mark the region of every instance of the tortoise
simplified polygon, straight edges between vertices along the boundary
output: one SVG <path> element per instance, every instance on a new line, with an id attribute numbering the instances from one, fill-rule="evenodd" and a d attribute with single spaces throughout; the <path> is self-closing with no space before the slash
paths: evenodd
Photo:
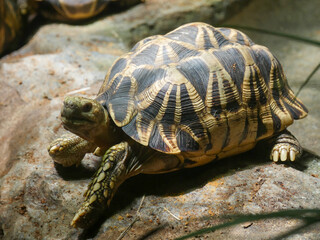
<path id="1" fill-rule="evenodd" d="M 66 22 L 77 22 L 94 17 L 103 11 L 110 3 L 114 3 L 113 7 L 117 8 L 125 6 L 131 6 L 141 1 L 139 0 L 62 0 L 5 0 L 0 2 L 0 55 L 8 51 L 16 48 L 23 33 L 24 27 L 27 23 L 27 17 L 33 13 L 39 13 L 45 17 L 52 20 Z"/>
<path id="2" fill-rule="evenodd" d="M 64 166 L 79 165 L 81 160 L 86 153 L 94 153 L 103 157 L 101 164 L 88 187 L 83 204 L 72 221 L 71 226 L 84 228 L 90 226 L 103 209 L 107 207 L 120 184 L 129 178 L 140 173 L 149 174 L 165 173 L 184 168 L 191 168 L 247 151 L 255 147 L 257 142 L 264 139 L 272 143 L 270 157 L 274 162 L 288 160 L 293 161 L 301 156 L 303 150 L 296 138 L 286 129 L 294 120 L 304 118 L 307 114 L 307 109 L 300 100 L 296 98 L 289 86 L 280 63 L 277 59 L 266 47 L 256 44 L 246 35 L 238 30 L 227 28 L 216 28 L 204 23 L 188 23 L 164 35 L 151 36 L 140 41 L 126 54 L 117 59 L 108 72 L 97 96 L 93 99 L 75 96 L 69 96 L 65 98 L 61 112 L 63 127 L 71 132 L 53 141 L 48 148 L 50 156 L 58 163 Z"/>
<path id="3" fill-rule="evenodd" d="M 6 0 L 4 1 L 0 1 L 0 55 L 6 51 L 12 50 L 17 47 L 19 38 L 21 38 L 22 30 L 24 26 L 24 17 L 22 13 L 22 9 L 18 6 L 17 0 Z"/>

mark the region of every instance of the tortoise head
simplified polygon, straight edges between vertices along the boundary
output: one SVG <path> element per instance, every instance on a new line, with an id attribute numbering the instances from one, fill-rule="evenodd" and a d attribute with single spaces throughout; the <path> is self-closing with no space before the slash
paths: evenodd
<path id="1" fill-rule="evenodd" d="M 61 111 L 61 115 L 62 121 L 64 128 L 77 135 L 83 138 L 100 146 L 106 147 L 108 143 L 109 134 L 111 134 L 109 127 L 110 120 L 109 115 L 106 109 L 98 102 L 92 99 L 74 96 L 69 96 L 65 98 L 63 107 Z"/>

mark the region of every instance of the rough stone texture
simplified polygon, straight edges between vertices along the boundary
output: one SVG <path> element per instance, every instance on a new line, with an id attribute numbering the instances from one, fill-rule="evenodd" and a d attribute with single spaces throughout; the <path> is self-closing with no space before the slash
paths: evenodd
<path id="1" fill-rule="evenodd" d="M 63 168 L 54 165 L 47 153 L 46 148 L 49 142 L 64 132 L 60 124 L 59 115 L 62 100 L 68 94 L 81 94 L 91 98 L 97 92 L 107 70 L 118 56 L 127 51 L 129 46 L 145 36 L 168 31 L 185 22 L 200 21 L 216 24 L 235 13 L 247 1 L 222 1 L 151 0 L 125 11 L 84 26 L 70 26 L 62 24 L 52 24 L 41 27 L 26 46 L 0 61 L 0 141 L 0 159 L 0 239 L 117 239 L 121 233 L 133 220 L 143 195 L 146 196 L 140 212 L 141 220 L 136 223 L 123 239 L 171 239 L 200 228 L 214 225 L 223 221 L 222 216 L 226 214 L 270 212 L 282 209 L 305 208 L 319 208 L 320 190 L 319 135 L 319 71 L 301 93 L 301 98 L 310 110 L 309 118 L 297 122 L 290 128 L 307 149 L 301 161 L 289 166 L 271 163 L 265 159 L 266 151 L 264 145 L 248 153 L 194 169 L 190 169 L 164 175 L 138 176 L 122 184 L 109 209 L 94 227 L 84 231 L 71 228 L 69 224 L 83 199 L 83 195 L 90 177 L 100 160 L 88 155 L 80 167 Z M 282 0 L 278 1 L 256 0 L 225 23 L 246 25 L 296 34 L 320 40 L 320 35 L 316 24 L 320 8 L 319 1 L 313 0 L 301 5 L 299 0 Z M 278 57 L 283 64 L 291 85 L 295 91 L 318 63 L 319 48 L 312 46 L 252 32 L 246 32 L 256 42 L 268 46 Z M 204 235 L 202 239 L 265 239 L 296 226 L 299 222 L 292 220 L 269 220 L 255 223 L 246 228 L 241 225 Z M 314 227 L 290 239 L 320 239 L 319 225 Z"/>

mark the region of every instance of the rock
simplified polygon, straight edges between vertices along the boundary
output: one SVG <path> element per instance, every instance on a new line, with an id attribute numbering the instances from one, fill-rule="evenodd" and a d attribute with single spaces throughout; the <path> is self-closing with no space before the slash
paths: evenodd
<path id="1" fill-rule="evenodd" d="M 115 228 L 114 220 L 108 219 L 104 222 L 100 231 L 102 235 L 97 239 L 103 239 L 109 236 L 118 236 L 133 219 L 125 217 L 128 213 L 135 216 L 142 195 L 147 195 L 140 213 L 142 219 L 134 225 L 133 229 L 128 234 L 127 239 L 137 239 L 152 233 L 150 239 L 173 239 L 188 233 L 195 229 L 210 227 L 226 221 L 222 216 L 240 214 L 252 214 L 275 211 L 283 209 L 318 208 L 319 188 L 320 180 L 295 169 L 262 161 L 256 162 L 257 150 L 252 152 L 230 159 L 195 169 L 186 170 L 181 172 L 164 175 L 152 176 L 141 176 L 125 184 L 115 200 L 116 204 L 124 198 L 131 200 L 131 194 L 141 196 L 134 202 L 133 209 L 127 207 L 116 212 L 112 218 L 119 220 Z M 267 239 L 285 232 L 299 223 L 295 220 L 270 220 L 252 223 L 246 228 L 240 225 L 229 229 L 223 229 L 210 234 L 205 234 L 204 239 L 226 239 Z M 314 237 L 309 239 L 317 239 L 318 231 L 316 227 L 312 233 Z M 142 186 L 139 190 L 134 189 L 136 185 Z M 158 196 L 162 196 L 160 200 Z"/>
<path id="2" fill-rule="evenodd" d="M 100 161 L 89 154 L 80 167 L 63 168 L 53 163 L 46 151 L 49 142 L 64 132 L 60 124 L 59 114 L 63 98 L 70 93 L 93 97 L 98 90 L 108 69 L 116 58 L 127 51 L 134 42 L 149 35 L 166 32 L 184 23 L 192 21 L 204 21 L 215 25 L 236 13 L 248 1 L 234 0 L 203 0 L 197 1 L 175 0 L 149 0 L 124 12 L 109 16 L 88 25 L 72 26 L 61 24 L 51 24 L 41 27 L 25 47 L 0 60 L 0 137 L 1 141 L 0 179 L 0 238 L 7 239 L 116 239 L 135 218 L 142 198 L 145 194 L 139 219 L 128 232 L 124 239 L 137 239 L 148 236 L 152 239 L 171 239 L 201 228 L 221 223 L 225 214 L 257 213 L 297 208 L 319 208 L 319 177 L 320 171 L 318 157 L 307 150 L 301 161 L 289 166 L 271 163 L 265 159 L 264 145 L 250 152 L 201 167 L 163 175 L 142 175 L 130 179 L 121 186 L 109 209 L 93 228 L 85 230 L 73 229 L 69 224 L 82 201 L 90 177 Z M 314 0 L 297 8 L 286 7 L 292 4 L 299 4 L 298 0 L 280 0 L 281 8 L 264 0 L 253 2 L 241 12 L 229 20 L 228 24 L 242 23 L 253 26 L 275 27 L 276 31 L 288 26 L 287 31 L 297 31 L 319 40 L 311 22 L 317 18 L 308 12 L 319 4 Z M 254 41 L 269 46 L 283 64 L 294 89 L 298 88 L 317 62 L 315 48 L 306 45 L 247 32 Z M 319 122 L 318 89 L 314 81 L 320 77 L 318 73 L 301 93 L 301 98 L 310 109 L 310 116 L 305 120 L 299 121 L 290 128 L 305 146 L 319 155 L 317 146 Z M 221 230 L 206 235 L 208 239 L 261 239 L 275 235 L 297 225 L 296 220 L 269 220 Z M 298 236 L 310 239 L 319 239 L 318 229 L 314 228 Z M 287 19 L 287 10 L 294 19 Z M 305 24 L 298 21 L 305 18 Z"/>

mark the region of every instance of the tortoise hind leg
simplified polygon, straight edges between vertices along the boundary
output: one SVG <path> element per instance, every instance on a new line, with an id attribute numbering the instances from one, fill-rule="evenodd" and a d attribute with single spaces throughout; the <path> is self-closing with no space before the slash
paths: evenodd
<path id="1" fill-rule="evenodd" d="M 272 160 L 277 163 L 279 160 L 284 161 L 291 160 L 289 161 L 294 161 L 302 155 L 303 150 L 300 144 L 296 138 L 289 132 L 289 131 L 285 130 L 278 135 L 273 138 L 272 141 L 273 146 L 271 151 L 270 158 Z"/>

